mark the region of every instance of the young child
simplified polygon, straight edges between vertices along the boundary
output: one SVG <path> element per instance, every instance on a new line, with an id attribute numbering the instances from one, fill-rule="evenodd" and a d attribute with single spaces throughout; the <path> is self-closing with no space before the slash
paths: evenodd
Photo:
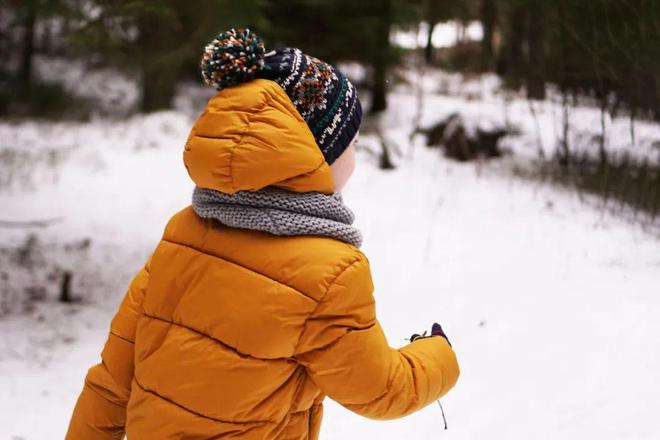
<path id="1" fill-rule="evenodd" d="M 248 30 L 232 30 L 219 34 L 205 49 L 201 65 L 205 81 L 219 90 L 192 128 L 183 156 L 188 173 L 196 184 L 192 205 L 171 218 L 157 247 L 144 268 L 134 278 L 114 320 L 99 364 L 90 369 L 71 419 L 67 440 L 138 439 L 318 439 L 324 396 L 363 416 L 376 419 L 400 418 L 435 401 L 456 384 L 459 373 L 456 357 L 440 326 L 435 324 L 430 336 L 414 335 L 410 344 L 398 350 L 390 347 L 376 318 L 369 260 L 358 250 L 362 235 L 352 226 L 353 214 L 343 205 L 339 193 L 353 171 L 355 144 L 361 119 L 361 106 L 354 86 L 335 68 L 292 47 L 266 53 L 260 39 Z"/>

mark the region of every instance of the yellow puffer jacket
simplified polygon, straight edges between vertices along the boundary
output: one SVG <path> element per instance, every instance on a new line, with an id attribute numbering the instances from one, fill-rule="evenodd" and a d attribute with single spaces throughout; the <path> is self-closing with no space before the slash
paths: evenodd
<path id="1" fill-rule="evenodd" d="M 355 413 L 378 419 L 401 417 L 427 405 L 447 392 L 456 383 L 459 372 L 455 355 L 445 339 L 436 337 L 418 340 L 399 350 L 390 348 L 375 315 L 373 289 L 367 257 L 351 245 L 328 238 L 308 236 L 278 237 L 264 233 L 230 228 L 199 218 L 189 207 L 173 216 L 150 260 L 135 277 L 111 325 L 110 334 L 102 354 L 102 362 L 89 370 L 69 427 L 67 440 L 122 439 L 125 433 L 130 440 L 171 439 L 318 439 L 323 399 L 327 395 Z M 270 80 L 255 80 L 217 93 L 193 127 L 184 152 L 185 164 L 196 185 L 229 193 L 275 186 L 299 192 L 310 191 L 333 192 L 332 175 L 308 128 L 280 86 Z"/>

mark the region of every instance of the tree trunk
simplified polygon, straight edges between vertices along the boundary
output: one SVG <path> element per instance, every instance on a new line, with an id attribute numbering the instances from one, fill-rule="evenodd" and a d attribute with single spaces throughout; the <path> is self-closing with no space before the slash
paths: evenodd
<path id="1" fill-rule="evenodd" d="M 387 108 L 387 86 L 386 82 L 388 62 L 390 51 L 390 32 L 392 20 L 391 0 L 381 0 L 380 4 L 381 8 L 381 13 L 378 25 L 376 51 L 373 62 L 372 102 L 370 112 L 373 114 L 383 111 Z"/>
<path id="2" fill-rule="evenodd" d="M 176 85 L 178 77 L 178 70 L 173 67 L 167 68 L 163 68 L 159 67 L 160 63 L 146 56 L 141 63 L 141 73 L 142 81 L 141 85 L 142 91 L 141 103 L 140 108 L 142 112 L 151 112 L 170 108 L 176 91 Z"/>
<path id="3" fill-rule="evenodd" d="M 376 62 L 374 65 L 374 77 L 372 87 L 372 101 L 370 113 L 375 114 L 385 110 L 387 108 L 386 83 L 386 68 L 383 62 Z"/>
<path id="4" fill-rule="evenodd" d="M 20 56 L 19 66 L 17 74 L 18 84 L 18 89 L 21 97 L 26 98 L 29 96 L 32 80 L 35 31 L 35 25 L 37 13 L 37 0 L 26 0 L 24 8 L 23 27 L 23 38 Z"/>
<path id="5" fill-rule="evenodd" d="M 170 108 L 175 92 L 177 82 L 181 68 L 179 60 L 171 56 L 172 48 L 177 46 L 175 39 L 176 34 L 173 30 L 171 21 L 155 13 L 146 13 L 138 17 L 138 27 L 139 31 L 138 44 L 142 52 L 140 59 L 141 81 L 141 112 L 150 112 Z"/>
<path id="6" fill-rule="evenodd" d="M 432 39 L 434 30 L 437 24 L 429 22 L 429 27 L 427 36 L 427 40 L 424 53 L 425 62 L 430 65 L 433 61 L 434 49 Z"/>
<path id="7" fill-rule="evenodd" d="M 570 118 L 568 96 L 568 92 L 562 87 L 562 135 L 560 143 L 560 150 L 558 156 L 559 164 L 564 167 L 568 167 L 571 161 L 570 140 L 569 141 L 570 129 Z"/>
<path id="8" fill-rule="evenodd" d="M 569 136 L 570 132 L 569 111 L 569 72 L 567 64 L 567 59 L 569 51 L 569 47 L 565 24 L 565 15 L 564 2 L 560 0 L 553 1 L 560 22 L 559 33 L 560 55 L 557 68 L 560 72 L 559 86 L 561 91 L 562 101 L 562 137 L 558 154 L 560 165 L 566 168 L 570 165 L 571 159 L 570 143 Z"/>
<path id="9" fill-rule="evenodd" d="M 60 292 L 59 301 L 63 303 L 69 303 L 73 302 L 71 291 L 71 287 L 72 273 L 69 271 L 65 271 L 63 275 L 62 281 L 60 287 Z"/>
<path id="10" fill-rule="evenodd" d="M 506 67 L 506 73 L 510 86 L 515 89 L 519 88 L 521 84 L 521 74 L 524 70 L 523 52 L 523 48 L 525 25 L 525 12 L 523 7 L 516 2 L 511 7 L 509 22 L 510 22 L 509 49 L 509 55 Z"/>
<path id="11" fill-rule="evenodd" d="M 493 69 L 494 49 L 493 45 L 494 33 L 497 15 L 495 0 L 481 0 L 481 19 L 483 28 L 482 51 L 481 67 L 483 71 L 489 71 Z"/>
<path id="12" fill-rule="evenodd" d="M 601 99 L 600 119 L 601 129 L 601 134 L 599 142 L 599 156 L 600 166 L 603 167 L 607 164 L 607 134 L 606 123 L 607 99 L 607 95 L 604 95 Z"/>
<path id="13" fill-rule="evenodd" d="M 529 61 L 526 78 L 526 86 L 528 98 L 542 100 L 546 98 L 545 87 L 545 16 L 544 0 L 533 1 L 528 4 L 528 15 L 529 19 L 528 34 Z"/>

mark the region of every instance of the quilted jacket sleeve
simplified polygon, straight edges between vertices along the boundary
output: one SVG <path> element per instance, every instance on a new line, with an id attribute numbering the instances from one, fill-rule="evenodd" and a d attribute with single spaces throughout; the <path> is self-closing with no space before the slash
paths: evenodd
<path id="1" fill-rule="evenodd" d="M 328 289 L 323 299 L 309 318 L 300 340 L 297 358 L 306 368 L 312 379 L 326 395 L 354 412 L 373 419 L 385 419 L 401 417 L 422 408 L 448 392 L 455 384 L 459 375 L 457 360 L 452 349 L 444 338 L 436 337 L 420 339 L 398 350 L 390 347 L 376 318 L 372 284 L 368 261 L 361 255 L 340 273 Z"/>
<path id="2" fill-rule="evenodd" d="M 101 355 L 101 362 L 89 369 L 83 388 L 74 410 L 66 438 L 68 440 L 100 440 L 123 439 L 126 411 L 134 369 L 134 345 L 137 321 L 142 309 L 142 304 L 149 276 L 149 262 L 143 269 L 134 277 L 116 315 L 112 321 L 109 336 Z"/>

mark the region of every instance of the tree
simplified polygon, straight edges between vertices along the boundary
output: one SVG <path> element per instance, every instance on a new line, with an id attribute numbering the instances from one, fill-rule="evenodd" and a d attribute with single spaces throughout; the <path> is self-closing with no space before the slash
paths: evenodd
<path id="1" fill-rule="evenodd" d="M 138 71 L 141 83 L 141 94 L 140 111 L 150 112 L 170 107 L 176 90 L 176 84 L 191 71 L 197 73 L 198 60 L 204 45 L 217 33 L 233 27 L 259 27 L 264 20 L 261 13 L 264 1 L 235 2 L 227 0 L 216 0 L 201 2 L 192 2 L 185 0 L 90 0 L 102 11 L 97 17 L 87 18 L 77 36 L 78 40 L 87 51 L 104 54 L 109 62 L 121 67 Z"/>
<path id="2" fill-rule="evenodd" d="M 379 0 L 380 6 L 380 20 L 378 20 L 376 32 L 376 47 L 381 48 L 374 52 L 372 64 L 373 68 L 372 99 L 370 113 L 378 113 L 384 111 L 387 107 L 387 75 L 390 44 L 390 35 L 392 24 L 392 0 Z"/>
<path id="3" fill-rule="evenodd" d="M 529 98 L 542 100 L 545 99 L 545 86 L 546 82 L 545 71 L 545 38 L 546 2 L 543 0 L 530 0 L 527 5 L 527 13 L 528 25 L 527 29 L 528 57 L 528 67 L 526 70 L 526 85 L 527 95 Z"/>
<path id="4" fill-rule="evenodd" d="M 19 94 L 22 98 L 27 98 L 29 95 L 32 77 L 32 71 L 34 50 L 35 32 L 35 24 L 37 16 L 38 4 L 38 0 L 26 0 L 20 8 L 20 12 L 23 31 L 22 42 L 20 50 L 20 57 L 17 75 Z"/>
<path id="5" fill-rule="evenodd" d="M 492 70 L 494 57 L 494 36 L 497 18 L 496 0 L 481 0 L 481 19 L 483 31 L 481 67 L 483 71 L 487 71 Z"/>
<path id="6" fill-rule="evenodd" d="M 524 73 L 526 69 L 525 49 L 527 36 L 527 15 L 526 0 L 503 0 L 498 11 L 500 15 L 499 20 L 501 31 L 502 40 L 496 63 L 496 70 L 499 75 L 503 76 L 507 85 L 511 88 L 517 90 L 522 86 L 523 82 Z"/>
<path id="7" fill-rule="evenodd" d="M 58 87 L 37 82 L 34 73 L 34 58 L 37 53 L 44 50 L 36 36 L 46 34 L 50 29 L 43 25 L 47 22 L 61 25 L 72 16 L 72 10 L 69 0 L 10 0 L 0 2 L 0 60 L 0 113 L 15 112 L 22 114 L 31 114 L 47 108 L 61 97 Z M 54 38 L 61 38 L 61 29 Z"/>
<path id="8" fill-rule="evenodd" d="M 353 0 L 282 0 L 269 3 L 266 9 L 266 17 L 269 22 L 278 24 L 267 32 L 267 44 L 284 45 L 298 47 L 310 54 L 332 63 L 339 61 L 357 61 L 366 65 L 371 72 L 369 84 L 371 95 L 371 104 L 370 113 L 379 112 L 385 109 L 387 104 L 386 95 L 390 67 L 398 63 L 400 54 L 390 43 L 390 34 L 395 25 L 404 26 L 414 23 L 418 16 L 417 11 L 409 0 L 378 0 L 366 2 L 357 2 Z"/>

